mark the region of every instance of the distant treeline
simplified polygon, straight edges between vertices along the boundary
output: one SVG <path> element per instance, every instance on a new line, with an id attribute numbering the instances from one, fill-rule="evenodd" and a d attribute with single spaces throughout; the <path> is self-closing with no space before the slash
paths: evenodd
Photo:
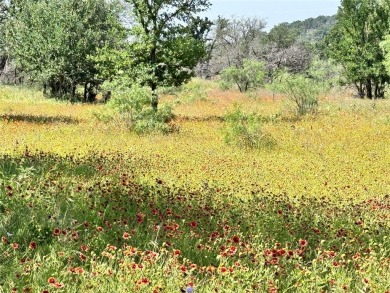
<path id="1" fill-rule="evenodd" d="M 309 18 L 305 20 L 301 21 L 294 21 L 288 25 L 290 29 L 295 30 L 299 30 L 301 39 L 305 41 L 312 42 L 317 42 L 323 40 L 337 22 L 336 14 L 332 16 L 319 16 L 315 18 Z"/>
<path id="2" fill-rule="evenodd" d="M 157 87 L 178 86 L 188 81 L 195 75 L 206 78 L 212 78 L 229 69 L 231 77 L 259 80 L 258 76 L 251 77 L 249 68 L 257 68 L 259 76 L 264 76 L 266 82 L 272 83 L 280 72 L 304 75 L 311 79 L 314 75 L 308 69 L 319 69 L 321 78 L 339 76 L 345 85 L 355 85 L 359 97 L 382 98 L 390 78 L 388 71 L 390 67 L 390 42 L 387 36 L 390 35 L 390 2 L 371 0 L 342 0 L 336 16 L 325 16 L 276 25 L 269 32 L 265 32 L 266 22 L 259 18 L 219 18 L 212 21 L 197 14 L 210 8 L 210 0 L 193 0 L 190 5 L 185 1 L 162 1 L 132 0 L 119 1 L 95 0 L 87 1 L 65 0 L 0 0 L 0 81 L 12 83 L 28 82 L 42 84 L 45 93 L 59 97 L 68 96 L 92 102 L 104 83 L 110 82 L 109 90 L 120 87 L 128 87 L 133 84 L 149 87 L 153 93 L 152 107 L 156 110 L 158 102 Z M 247 90 L 249 85 L 239 81 L 239 90 Z M 79 94 L 79 87 L 83 88 L 83 93 Z"/>

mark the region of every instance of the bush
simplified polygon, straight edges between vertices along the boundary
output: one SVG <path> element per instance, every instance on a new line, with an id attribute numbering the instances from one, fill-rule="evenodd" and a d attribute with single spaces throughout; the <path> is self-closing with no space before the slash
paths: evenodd
<path id="1" fill-rule="evenodd" d="M 151 107 L 152 91 L 147 88 L 141 87 L 138 85 L 134 85 L 129 88 L 119 88 L 119 90 L 115 91 L 111 99 L 109 100 L 108 105 L 114 112 L 118 114 L 120 118 L 130 129 L 138 134 L 142 134 L 156 131 L 166 133 L 172 131 L 171 127 L 168 123 L 173 119 L 172 108 L 170 105 L 163 105 L 159 107 L 158 111 L 154 111 Z"/>
<path id="2" fill-rule="evenodd" d="M 174 125 L 168 123 L 173 119 L 172 108 L 170 105 L 163 105 L 159 107 L 157 112 L 150 108 L 143 112 L 138 115 L 136 120 L 132 120 L 133 124 L 131 129 L 138 134 L 142 134 L 156 131 L 161 132 L 166 134 L 171 132 L 177 129 Z"/>
<path id="3" fill-rule="evenodd" d="M 323 86 L 325 92 L 331 89 L 348 83 L 343 76 L 344 70 L 342 66 L 336 64 L 331 60 L 323 60 L 319 58 L 315 58 L 312 62 L 311 66 L 307 72 L 308 77 L 309 77 L 318 83 Z"/>
<path id="4" fill-rule="evenodd" d="M 185 102 L 206 101 L 207 101 L 208 96 L 208 92 L 212 87 L 212 82 L 198 78 L 194 78 L 189 82 L 181 86 L 181 89 L 179 95 L 180 100 Z"/>
<path id="5" fill-rule="evenodd" d="M 261 62 L 245 59 L 241 68 L 235 67 L 236 66 L 229 67 L 223 70 L 221 74 L 221 88 L 226 89 L 231 88 L 233 84 L 236 84 L 241 92 L 245 92 L 249 90 L 261 87 L 264 83 L 265 75 L 264 64 Z"/>
<path id="6" fill-rule="evenodd" d="M 254 113 L 249 114 L 243 113 L 241 109 L 237 105 L 231 112 L 227 113 L 224 117 L 225 122 L 225 126 L 223 129 L 225 142 L 228 144 L 234 144 L 238 146 L 251 148 L 272 147 L 275 145 L 275 141 L 270 135 L 263 132 L 262 127 L 262 117 Z"/>
<path id="7" fill-rule="evenodd" d="M 301 116 L 308 114 L 314 114 L 317 112 L 319 103 L 319 95 L 327 90 L 323 86 L 317 82 L 302 75 L 297 75 L 283 74 L 271 85 L 272 89 L 282 93 L 286 95 L 289 100 L 293 103 L 296 113 Z"/>

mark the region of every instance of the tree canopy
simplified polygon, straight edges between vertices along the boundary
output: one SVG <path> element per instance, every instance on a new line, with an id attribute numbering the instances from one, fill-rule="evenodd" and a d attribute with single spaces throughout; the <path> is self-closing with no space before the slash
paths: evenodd
<path id="1" fill-rule="evenodd" d="M 193 69 L 205 54 L 205 43 L 204 36 L 211 26 L 211 22 L 206 18 L 200 18 L 197 14 L 208 9 L 211 4 L 208 0 L 157 0 L 153 1 L 145 0 L 126 0 L 131 6 L 133 21 L 130 50 L 133 66 L 138 78 L 141 72 L 142 78 L 141 83 L 149 86 L 153 93 L 153 99 L 151 103 L 153 109 L 157 110 L 158 102 L 156 90 L 159 85 L 173 85 L 177 86 L 190 79 L 194 74 Z"/>
<path id="2" fill-rule="evenodd" d="M 337 23 L 327 37 L 328 52 L 330 57 L 343 65 L 349 82 L 355 84 L 360 97 L 377 98 L 383 98 L 385 85 L 389 82 L 390 76 L 386 71 L 383 63 L 384 59 L 384 54 L 380 47 L 380 43 L 385 35 L 389 33 L 389 12 L 390 4 L 388 1 L 366 0 L 342 0 L 337 16 Z"/>
<path id="3" fill-rule="evenodd" d="M 381 42 L 380 45 L 383 50 L 385 54 L 384 58 L 385 58 L 384 62 L 383 63 L 385 67 L 388 74 L 390 74 L 390 35 L 388 35 L 383 39 L 385 40 Z"/>
<path id="4" fill-rule="evenodd" d="M 8 13 L 7 12 L 7 6 L 4 0 L 0 0 L 0 76 L 2 70 L 5 65 L 5 32 L 5 24 L 7 17 Z"/>
<path id="5" fill-rule="evenodd" d="M 29 76 L 31 80 L 40 81 L 48 85 L 54 95 L 74 94 L 77 84 L 96 84 L 94 77 L 96 73 L 95 63 L 89 56 L 94 55 L 98 48 L 113 44 L 121 34 L 122 26 L 119 19 L 119 11 L 117 2 L 108 2 L 104 0 L 81 1 L 75 0 L 54 0 L 50 1 L 36 0 L 13 1 L 12 14 L 7 25 L 7 40 L 12 56 Z"/>

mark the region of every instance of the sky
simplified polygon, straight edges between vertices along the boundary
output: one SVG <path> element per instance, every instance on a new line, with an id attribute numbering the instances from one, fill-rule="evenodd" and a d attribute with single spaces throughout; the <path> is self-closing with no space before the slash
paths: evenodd
<path id="1" fill-rule="evenodd" d="M 204 15 L 212 19 L 216 19 L 219 16 L 230 17 L 234 16 L 239 17 L 259 17 L 263 19 L 267 22 L 266 30 L 270 29 L 275 25 L 282 22 L 292 22 L 296 20 L 303 20 L 307 18 L 320 16 L 321 15 L 333 15 L 337 13 L 338 6 L 340 5 L 340 0 L 211 0 L 212 6 Z"/>

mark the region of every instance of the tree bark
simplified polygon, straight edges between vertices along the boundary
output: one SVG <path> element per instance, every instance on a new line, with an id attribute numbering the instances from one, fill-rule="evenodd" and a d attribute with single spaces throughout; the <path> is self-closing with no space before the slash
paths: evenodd
<path id="1" fill-rule="evenodd" d="M 241 87 L 239 82 L 236 82 L 236 83 L 238 87 L 240 92 L 244 92 L 243 91 L 242 87 Z"/>
<path id="2" fill-rule="evenodd" d="M 385 85 L 381 82 L 376 82 L 375 87 L 375 97 L 376 99 L 380 99 L 384 98 L 384 91 Z"/>
<path id="3" fill-rule="evenodd" d="M 150 52 L 150 60 L 153 70 L 153 79 L 150 83 L 150 85 L 152 92 L 151 106 L 154 112 L 157 112 L 158 108 L 158 104 L 159 100 L 158 99 L 158 95 L 156 91 L 158 85 L 156 79 L 158 79 L 156 68 L 156 61 L 157 49 L 154 45 Z"/>
<path id="4" fill-rule="evenodd" d="M 83 101 L 86 102 L 87 102 L 87 96 L 88 82 L 85 82 L 84 86 Z"/>
<path id="5" fill-rule="evenodd" d="M 366 84 L 366 94 L 367 98 L 372 99 L 373 97 L 372 88 L 372 84 L 371 79 L 367 79 Z"/>
<path id="6" fill-rule="evenodd" d="M 157 89 L 157 85 L 156 83 L 152 83 L 151 85 L 152 93 L 151 106 L 154 112 L 157 112 L 158 108 L 158 101 L 159 103 L 158 95 L 156 91 Z"/>
<path id="7" fill-rule="evenodd" d="M 71 88 L 72 99 L 73 98 L 75 98 L 76 94 L 76 87 L 75 83 L 72 83 Z"/>
<path id="8" fill-rule="evenodd" d="M 363 99 L 365 96 L 365 92 L 364 88 L 363 83 L 362 81 L 357 82 L 359 83 L 355 83 L 355 85 L 357 89 L 359 98 Z"/>

